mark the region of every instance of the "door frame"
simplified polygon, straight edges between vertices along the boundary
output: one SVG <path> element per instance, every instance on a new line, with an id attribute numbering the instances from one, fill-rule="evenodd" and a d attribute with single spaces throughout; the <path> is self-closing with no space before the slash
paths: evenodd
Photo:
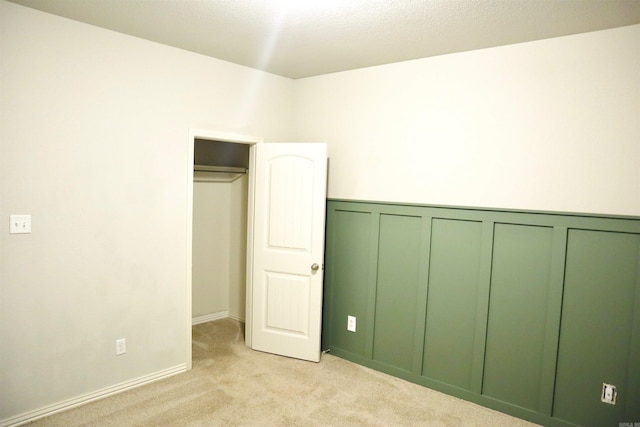
<path id="1" fill-rule="evenodd" d="M 255 144 L 262 143 L 264 138 L 213 130 L 190 128 L 189 131 L 187 165 L 187 191 L 186 222 L 187 226 L 186 255 L 185 328 L 185 349 L 186 369 L 190 370 L 192 366 L 192 292 L 193 222 L 193 190 L 195 143 L 196 139 L 246 144 L 250 145 L 249 157 L 248 180 L 247 227 L 247 254 L 246 277 L 246 302 L 245 325 L 245 344 L 251 346 L 251 335 L 252 297 L 253 279 L 252 275 L 253 255 L 252 251 L 254 214 L 254 196 Z"/>

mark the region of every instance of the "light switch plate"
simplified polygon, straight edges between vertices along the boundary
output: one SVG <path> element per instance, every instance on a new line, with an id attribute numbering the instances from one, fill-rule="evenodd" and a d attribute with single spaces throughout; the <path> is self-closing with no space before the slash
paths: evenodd
<path id="1" fill-rule="evenodd" d="M 10 234 L 22 234 L 31 233 L 31 215 L 10 215 Z"/>

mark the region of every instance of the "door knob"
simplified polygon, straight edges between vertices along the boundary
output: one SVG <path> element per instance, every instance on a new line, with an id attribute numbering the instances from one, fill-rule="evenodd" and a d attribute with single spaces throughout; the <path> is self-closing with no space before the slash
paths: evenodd
<path id="1" fill-rule="evenodd" d="M 320 267 L 319 266 L 317 263 L 315 263 L 311 265 L 311 270 L 314 271 L 318 271 Z"/>

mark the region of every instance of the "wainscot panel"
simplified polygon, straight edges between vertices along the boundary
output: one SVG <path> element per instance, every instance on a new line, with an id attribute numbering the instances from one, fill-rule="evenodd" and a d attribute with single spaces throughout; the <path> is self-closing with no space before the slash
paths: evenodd
<path id="1" fill-rule="evenodd" d="M 479 276 L 482 236 L 482 223 L 474 221 L 438 219 L 434 219 L 432 224 L 431 243 L 431 266 L 429 270 L 429 280 L 423 365 L 423 376 L 468 390 L 472 390 L 472 375 L 476 325 L 476 309 L 478 296 Z"/>
<path id="2" fill-rule="evenodd" d="M 539 410 L 539 394 L 542 375 L 542 360 L 545 341 L 548 290 L 550 285 L 550 278 L 553 228 L 549 227 L 528 226 L 509 224 L 495 224 L 492 272 L 483 387 L 483 394 L 507 402 L 533 410 Z"/>
<path id="3" fill-rule="evenodd" d="M 640 314 L 634 307 L 637 292 L 638 264 L 640 257 L 640 235 L 586 230 L 571 230 L 569 234 L 560 342 L 554 410 L 554 416 L 579 425 L 618 425 L 622 420 L 640 422 L 640 400 L 637 395 L 631 401 L 630 388 L 635 387 L 637 392 L 639 379 L 629 375 L 634 366 L 640 365 L 640 354 L 632 355 L 633 317 Z M 596 395 L 602 391 L 602 383 L 613 384 L 617 390 L 616 405 L 602 404 Z"/>
<path id="4" fill-rule="evenodd" d="M 365 326 L 367 319 L 367 300 L 368 294 L 370 254 L 372 250 L 372 214 L 367 212 L 347 211 L 336 211 L 329 220 L 332 224 L 327 224 L 327 228 L 333 229 L 335 235 L 331 245 L 326 246 L 327 255 L 334 260 L 330 274 L 332 275 L 334 286 L 326 290 L 325 298 L 330 298 L 334 303 L 330 305 L 324 303 L 323 341 L 328 345 L 326 336 L 330 336 L 330 342 L 344 350 L 360 356 L 365 356 Z M 360 327 L 353 332 L 347 330 L 347 316 L 353 316 L 360 320 Z"/>
<path id="5" fill-rule="evenodd" d="M 413 368 L 414 346 L 415 336 L 421 248 L 421 235 L 422 221 L 420 217 L 382 214 L 380 218 L 379 251 L 375 306 L 373 350 L 373 360 L 394 366 L 410 372 Z"/>
<path id="6" fill-rule="evenodd" d="M 528 420 L 550 426 L 592 426 L 640 423 L 640 308 L 640 218 L 559 213 L 412 205 L 372 202 L 329 200 L 327 207 L 327 240 L 323 334 L 323 347 L 338 356 L 423 385 Z M 615 404 L 601 401 L 603 383 L 616 386 Z M 355 331 L 348 331 L 348 316 L 355 318 Z"/>

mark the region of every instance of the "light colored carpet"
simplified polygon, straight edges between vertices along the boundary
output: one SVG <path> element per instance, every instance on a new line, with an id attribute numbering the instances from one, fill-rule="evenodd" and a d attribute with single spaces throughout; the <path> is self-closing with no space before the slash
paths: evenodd
<path id="1" fill-rule="evenodd" d="M 188 372 L 36 421 L 31 426 L 302 426 L 479 426 L 504 427 L 535 426 L 530 423 L 372 370 L 328 354 L 323 355 L 321 363 L 306 362 L 253 351 L 244 346 L 243 325 L 229 318 L 193 326 L 193 369 Z"/>

